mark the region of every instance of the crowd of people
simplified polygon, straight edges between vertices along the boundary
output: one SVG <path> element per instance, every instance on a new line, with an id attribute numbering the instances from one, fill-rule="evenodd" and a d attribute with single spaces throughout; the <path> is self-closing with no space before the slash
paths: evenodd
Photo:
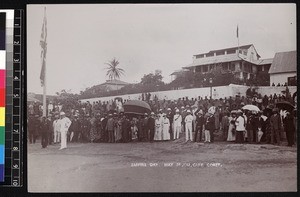
<path id="1" fill-rule="evenodd" d="M 120 143 L 118 142 L 126 143 L 134 141 L 147 141 L 151 142 L 158 141 L 170 141 L 179 139 L 183 133 L 186 142 L 201 142 L 214 143 L 215 133 L 222 133 L 220 140 L 224 141 L 242 143 L 268 143 L 280 145 L 283 138 L 282 131 L 286 132 L 286 138 L 289 146 L 293 146 L 295 142 L 297 114 L 295 110 L 282 110 L 276 107 L 276 103 L 282 101 L 287 101 L 294 104 L 293 99 L 288 95 L 268 95 L 262 96 L 257 94 L 252 97 L 246 97 L 237 95 L 234 97 L 215 99 L 198 97 L 190 99 L 187 97 L 175 100 L 159 99 L 149 93 L 141 95 L 140 99 L 148 103 L 152 111 L 144 114 L 135 115 L 124 113 L 123 105 L 127 101 L 120 98 L 105 102 L 97 101 L 92 103 L 88 102 L 83 103 L 79 101 L 72 103 L 55 103 L 50 102 L 47 107 L 47 117 L 42 115 L 42 108 L 41 104 L 35 102 L 28 105 L 28 137 L 29 143 L 35 143 L 37 138 L 40 137 L 43 149 L 52 144 L 61 143 L 61 149 L 67 148 L 67 142 L 74 143 L 78 142 L 83 143 Z M 260 110 L 246 110 L 242 107 L 250 104 L 257 106 Z"/>

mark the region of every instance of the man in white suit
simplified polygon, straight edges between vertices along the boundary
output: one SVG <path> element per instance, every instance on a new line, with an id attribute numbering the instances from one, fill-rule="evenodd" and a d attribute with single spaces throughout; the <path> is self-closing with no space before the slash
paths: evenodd
<path id="1" fill-rule="evenodd" d="M 59 150 L 61 150 L 67 148 L 67 136 L 68 130 L 71 124 L 71 122 L 69 118 L 65 116 L 65 113 L 64 112 L 60 112 L 60 115 L 61 117 L 59 121 L 59 130 L 61 134 L 61 146 Z"/>
<path id="2" fill-rule="evenodd" d="M 182 118 L 182 117 L 179 112 L 179 109 L 176 109 L 176 110 L 175 114 L 176 113 L 173 118 L 174 130 L 174 139 L 179 139 L 179 134 L 181 130 Z"/>
<path id="3" fill-rule="evenodd" d="M 187 110 L 187 116 L 185 118 L 185 128 L 186 138 L 186 142 L 190 140 L 191 141 L 193 141 L 192 133 L 193 119 L 194 119 L 192 115 L 191 116 L 191 111 L 189 110 Z"/>

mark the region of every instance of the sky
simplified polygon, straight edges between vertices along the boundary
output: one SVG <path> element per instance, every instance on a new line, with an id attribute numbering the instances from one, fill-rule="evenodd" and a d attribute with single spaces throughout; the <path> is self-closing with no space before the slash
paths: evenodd
<path id="1" fill-rule="evenodd" d="M 131 83 L 136 83 L 140 81 L 144 74 L 148 74 L 157 70 L 162 70 L 163 81 L 167 83 L 171 81 L 171 73 L 191 63 L 194 54 L 205 53 L 212 50 L 238 46 L 238 41 L 236 35 L 237 24 L 239 28 L 239 45 L 253 44 L 261 58 L 273 58 L 276 52 L 296 50 L 296 4 L 290 4 L 151 4 L 95 5 L 87 4 L 73 5 L 28 5 L 27 10 L 27 92 L 42 93 L 43 89 L 40 84 L 41 61 L 40 57 L 41 49 L 40 44 L 41 32 L 44 14 L 44 7 L 46 7 L 47 23 L 47 73 L 47 94 L 52 95 L 64 89 L 73 93 L 77 93 L 95 85 L 100 84 L 108 80 L 104 64 L 115 58 L 121 62 L 119 66 L 125 70 L 125 74 L 119 79 Z"/>

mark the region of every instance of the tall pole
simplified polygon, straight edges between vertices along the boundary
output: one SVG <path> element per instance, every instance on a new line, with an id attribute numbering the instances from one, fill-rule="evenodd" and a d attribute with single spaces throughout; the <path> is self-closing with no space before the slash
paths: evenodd
<path id="1" fill-rule="evenodd" d="M 46 7 L 44 7 L 44 16 L 42 30 L 41 39 L 40 44 L 42 48 L 41 57 L 42 61 L 42 65 L 41 76 L 40 76 L 43 88 L 43 116 L 47 117 L 47 111 L 46 94 L 46 62 L 47 44 L 47 26 L 46 11 Z"/>
<path id="2" fill-rule="evenodd" d="M 239 29 L 237 24 L 237 33 L 236 31 L 237 35 L 238 47 L 238 57 L 239 55 L 240 50 L 239 45 Z"/>
<path id="3" fill-rule="evenodd" d="M 47 117 L 45 116 L 47 116 L 47 111 L 46 96 L 46 62 L 44 62 L 45 66 L 44 70 L 45 74 L 44 79 L 43 94 L 43 116 Z"/>

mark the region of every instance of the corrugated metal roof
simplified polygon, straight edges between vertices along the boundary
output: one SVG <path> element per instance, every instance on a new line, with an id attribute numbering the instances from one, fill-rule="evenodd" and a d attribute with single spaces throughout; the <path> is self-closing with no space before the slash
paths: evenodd
<path id="1" fill-rule="evenodd" d="M 296 72 L 297 66 L 297 52 L 295 51 L 291 51 L 287 52 L 282 52 L 276 53 L 270 68 L 269 70 L 269 74 L 281 73 L 290 72 Z"/>
<path id="2" fill-rule="evenodd" d="M 189 70 L 185 70 L 183 69 L 181 70 L 177 70 L 170 74 L 171 75 L 176 75 L 181 74 L 188 71 Z"/>
<path id="3" fill-rule="evenodd" d="M 225 55 L 215 56 L 210 57 L 195 59 L 193 63 L 188 65 L 182 68 L 188 68 L 196 66 L 212 64 L 221 63 L 236 61 L 242 60 L 242 58 L 238 57 L 237 54 L 229 54 Z"/>
<path id="4" fill-rule="evenodd" d="M 129 83 L 119 80 L 115 80 L 117 79 L 113 80 L 108 80 L 104 83 L 99 85 L 105 85 L 109 84 L 116 85 L 125 85 L 129 84 Z"/>
<path id="5" fill-rule="evenodd" d="M 272 64 L 273 60 L 273 58 L 269 58 L 267 59 L 260 59 L 253 62 L 253 63 L 257 65 L 261 65 Z"/>
<path id="6" fill-rule="evenodd" d="M 223 48 L 225 49 L 212 50 L 207 53 L 202 53 L 194 55 L 195 56 L 199 55 L 210 54 L 215 52 L 219 52 L 227 50 L 237 50 L 238 48 L 242 49 L 246 49 L 250 48 L 253 44 L 248 44 L 250 45 L 244 45 L 237 47 Z"/>

